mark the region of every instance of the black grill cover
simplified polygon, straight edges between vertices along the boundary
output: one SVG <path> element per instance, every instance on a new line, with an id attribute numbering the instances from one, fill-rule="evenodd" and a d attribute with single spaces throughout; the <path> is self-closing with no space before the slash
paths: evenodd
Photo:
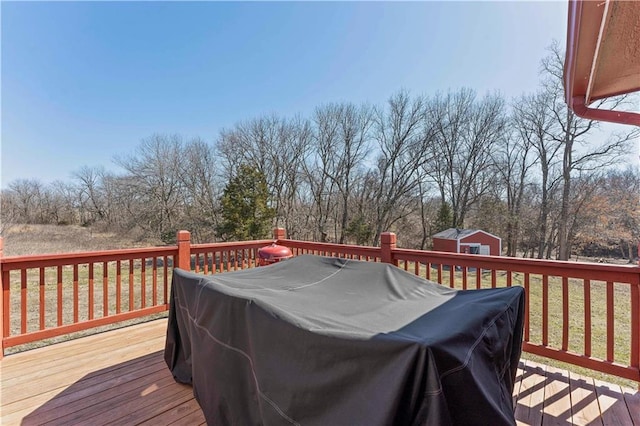
<path id="1" fill-rule="evenodd" d="M 193 384 L 194 394 L 210 425 L 381 425 L 514 424 L 512 390 L 521 350 L 524 302 L 524 290 L 519 287 L 464 291 L 456 291 L 418 277 L 391 265 L 306 255 L 269 266 L 210 276 L 174 270 L 165 354 L 165 359 L 177 382 Z"/>

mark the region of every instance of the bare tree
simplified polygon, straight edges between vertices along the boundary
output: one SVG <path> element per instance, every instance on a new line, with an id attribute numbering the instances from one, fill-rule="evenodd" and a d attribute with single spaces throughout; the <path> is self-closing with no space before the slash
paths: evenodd
<path id="1" fill-rule="evenodd" d="M 559 162 L 557 155 L 562 145 L 549 138 L 548 134 L 554 126 L 554 120 L 548 109 L 548 104 L 553 100 L 545 90 L 537 93 L 520 97 L 513 105 L 513 123 L 521 144 L 529 148 L 533 148 L 535 160 L 539 166 L 540 188 L 540 206 L 536 230 L 538 243 L 537 254 L 538 258 L 543 258 L 550 244 L 549 220 L 552 204 L 551 200 L 559 182 L 557 171 Z M 526 166 L 528 160 L 525 156 L 520 164 L 520 172 L 523 179 L 530 167 Z"/>
<path id="2" fill-rule="evenodd" d="M 78 205 L 80 212 L 80 219 L 82 224 L 88 225 L 100 220 L 107 221 L 108 212 L 108 208 L 102 187 L 102 179 L 105 173 L 104 168 L 99 167 L 93 168 L 88 166 L 84 166 L 72 174 L 73 178 L 76 182 Z"/>
<path id="3" fill-rule="evenodd" d="M 305 165 L 306 176 L 309 180 L 317 213 L 316 225 L 322 241 L 327 239 L 327 222 L 331 213 L 335 214 L 336 236 L 339 243 L 344 243 L 346 230 L 351 218 L 349 207 L 355 181 L 361 177 L 360 173 L 370 150 L 370 130 L 373 124 L 373 110 L 365 105 L 358 107 L 352 104 L 331 104 L 315 109 L 314 122 L 316 129 L 313 146 L 314 151 Z"/>
<path id="4" fill-rule="evenodd" d="M 495 145 L 502 137 L 506 121 L 504 101 L 499 95 L 488 95 L 478 102 L 475 92 L 468 89 L 462 89 L 457 92 L 438 95 L 429 103 L 428 114 L 435 127 L 435 143 L 430 145 L 431 153 L 434 159 L 425 170 L 438 185 L 443 204 L 449 201 L 453 213 L 451 227 L 464 226 L 465 217 L 470 207 L 482 197 L 494 184 L 495 170 L 491 154 Z"/>
<path id="5" fill-rule="evenodd" d="M 114 161 L 128 173 L 127 183 L 133 186 L 129 192 L 133 199 L 140 198 L 139 209 L 130 212 L 136 216 L 138 225 L 150 232 L 155 237 L 161 238 L 166 242 L 172 241 L 175 236 L 177 220 L 181 213 L 181 197 L 180 162 L 183 143 L 180 136 L 155 135 L 142 141 L 133 154 L 123 157 L 117 157 Z"/>
<path id="6" fill-rule="evenodd" d="M 328 232 L 329 218 L 334 215 L 337 208 L 335 197 L 337 190 L 336 182 L 331 178 L 335 167 L 334 154 L 339 139 L 338 105 L 333 104 L 316 108 L 313 119 L 315 127 L 312 139 L 311 150 L 302 165 L 313 205 L 314 225 L 316 233 L 316 238 L 323 242 L 328 241 Z"/>
<path id="7" fill-rule="evenodd" d="M 636 250 L 636 256 L 640 256 L 637 250 L 640 239 L 640 209 L 638 205 L 638 200 L 640 192 L 640 169 L 636 164 L 635 168 L 631 166 L 624 170 L 610 172 L 607 178 L 607 194 L 609 198 L 607 205 L 612 207 L 612 224 L 611 229 L 619 233 L 615 236 L 620 242 L 620 250 L 623 257 L 626 249 L 626 256 L 630 264 L 634 261 L 634 250 Z"/>
<path id="8" fill-rule="evenodd" d="M 19 214 L 15 199 L 15 194 L 9 189 L 0 191 L 0 236 L 4 236 L 12 227 L 20 222 Z"/>
<path id="9" fill-rule="evenodd" d="M 360 172 L 370 152 L 370 132 L 373 122 L 373 110 L 365 105 L 358 108 L 352 104 L 345 104 L 341 109 L 339 129 L 340 143 L 336 150 L 337 162 L 336 172 L 330 177 L 336 184 L 342 199 L 342 214 L 340 224 L 340 234 L 339 243 L 344 243 L 346 229 L 351 218 L 349 212 L 349 203 L 352 196 L 352 188 L 356 180 L 361 178 Z"/>
<path id="10" fill-rule="evenodd" d="M 219 199 L 222 194 L 223 182 L 219 179 L 217 159 L 215 148 L 198 137 L 187 142 L 182 149 L 182 159 L 179 163 L 180 170 L 179 179 L 183 188 L 182 195 L 182 201 L 185 217 L 182 224 L 192 230 L 192 240 L 201 242 L 212 241 L 215 237 L 215 229 L 218 224 Z"/>
<path id="11" fill-rule="evenodd" d="M 441 201 L 439 198 L 431 196 L 432 192 L 425 179 L 419 179 L 418 184 L 419 203 L 420 229 L 421 233 L 420 242 L 418 246 L 419 249 L 424 250 L 430 245 L 428 243 L 431 236 L 436 232 L 434 229 L 437 224 L 438 213 L 441 206 Z"/>
<path id="12" fill-rule="evenodd" d="M 587 200 L 574 210 L 571 235 L 576 238 L 574 244 L 579 251 L 588 256 L 620 256 L 632 263 L 637 252 L 637 244 L 640 237 L 640 209 L 638 209 L 638 199 L 640 192 L 640 169 L 636 166 L 621 170 L 613 169 L 595 179 L 592 174 L 587 175 L 587 179 L 579 178 L 576 182 L 577 191 L 580 197 L 585 198 L 584 192 L 589 192 Z"/>
<path id="13" fill-rule="evenodd" d="M 275 224 L 286 227 L 292 238 L 299 230 L 293 218 L 296 214 L 302 175 L 302 166 L 312 135 L 311 128 L 308 122 L 298 117 L 290 120 L 282 119 L 276 116 L 268 116 L 237 124 L 230 130 L 223 131 L 217 143 L 217 149 L 223 160 L 222 170 L 226 180 L 234 176 L 240 165 L 249 165 L 264 174 L 267 180 L 267 185 L 277 213 Z"/>
<path id="14" fill-rule="evenodd" d="M 434 127 L 424 114 L 425 102 L 422 97 L 411 98 L 407 92 L 402 91 L 389 98 L 387 110 L 378 110 L 375 119 L 374 138 L 378 144 L 379 152 L 374 173 L 369 179 L 375 179 L 372 202 L 375 209 L 375 232 L 371 243 L 377 243 L 382 232 L 391 228 L 393 224 L 417 209 L 416 198 L 421 167 L 429 160 L 428 149 L 433 142 Z"/>
<path id="15" fill-rule="evenodd" d="M 288 235 L 293 238 L 303 231 L 302 227 L 304 223 L 303 217 L 300 213 L 301 201 L 301 192 L 303 184 L 303 165 L 312 140 L 312 129 L 309 121 L 298 116 L 282 123 L 279 133 L 279 140 L 280 148 L 272 152 L 272 158 L 273 164 L 281 163 L 281 179 L 276 192 L 277 198 L 277 208 L 281 211 L 280 219 L 276 218 L 276 225 L 283 225 L 288 231 Z"/>
<path id="16" fill-rule="evenodd" d="M 628 152 L 629 142 L 640 135 L 640 129 L 633 128 L 623 133 L 614 134 L 603 143 L 597 146 L 588 138 L 599 125 L 597 121 L 583 119 L 578 117 L 569 109 L 564 101 L 563 76 L 564 53 L 558 43 L 554 41 L 549 48 L 549 55 L 542 60 L 542 69 L 545 77 L 543 83 L 545 89 L 551 98 L 548 108 L 555 121 L 555 125 L 548 133 L 549 138 L 562 146 L 562 199 L 558 228 L 558 258 L 562 260 L 568 260 L 571 254 L 571 245 L 569 223 L 572 177 L 572 173 L 576 171 L 592 171 L 600 169 L 612 164 Z M 628 97 L 622 96 L 609 101 L 607 105 L 611 108 L 618 108 L 627 101 Z M 605 102 L 601 102 L 596 106 L 602 106 Z"/>
<path id="17" fill-rule="evenodd" d="M 43 223 L 41 204 L 41 199 L 44 186 L 41 181 L 33 179 L 18 179 L 9 183 L 9 191 L 12 203 L 4 207 L 13 209 L 11 216 L 21 223 Z"/>
<path id="18" fill-rule="evenodd" d="M 56 224 L 61 225 L 78 224 L 78 214 L 75 202 L 75 189 L 74 185 L 58 180 L 57 180 L 48 185 L 48 191 L 50 195 L 50 215 Z"/>
<path id="19" fill-rule="evenodd" d="M 494 157 L 496 167 L 506 199 L 506 216 L 504 220 L 506 227 L 506 251 L 508 256 L 516 256 L 518 247 L 520 228 L 520 219 L 522 212 L 522 204 L 526 186 L 531 184 L 529 174 L 535 164 L 536 156 L 532 154 L 533 148 L 525 128 L 520 127 L 517 112 L 510 120 L 512 130 L 504 132 L 503 136 L 499 141 Z"/>
<path id="20" fill-rule="evenodd" d="M 567 223 L 568 240 L 573 245 L 577 237 L 583 230 L 587 228 L 589 223 L 595 220 L 594 210 L 587 207 L 597 200 L 599 189 L 599 185 L 602 181 L 602 177 L 600 173 L 579 173 L 572 178 L 572 190 L 570 204 L 570 210 Z"/>

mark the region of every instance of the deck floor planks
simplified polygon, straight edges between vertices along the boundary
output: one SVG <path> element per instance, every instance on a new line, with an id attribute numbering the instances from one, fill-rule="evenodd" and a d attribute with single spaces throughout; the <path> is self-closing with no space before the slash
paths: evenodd
<path id="1" fill-rule="evenodd" d="M 12 378 L 2 382 L 3 404 L 12 402 L 39 394 L 46 389 L 54 389 L 66 387 L 79 380 L 92 371 L 98 370 L 129 361 L 158 349 L 159 344 L 163 344 L 163 339 L 157 338 L 153 340 L 139 342 L 138 344 L 111 350 L 107 349 L 91 356 L 87 356 L 81 361 L 70 363 L 59 361 L 57 366 L 53 363 L 47 363 L 47 368 L 41 368 L 39 372 L 27 374 L 23 377 Z"/>
<path id="2" fill-rule="evenodd" d="M 46 405 L 35 415 L 30 417 L 36 423 L 47 423 L 66 416 L 71 420 L 84 414 L 77 414 L 88 409 L 93 413 L 100 413 L 103 406 L 107 410 L 113 406 L 119 406 L 120 403 L 124 403 L 130 398 L 135 398 L 136 394 L 141 394 L 147 389 L 151 387 L 158 387 L 168 385 L 173 383 L 165 376 L 162 380 L 158 380 L 158 373 L 146 375 L 134 380 L 121 384 L 116 387 L 110 387 L 92 395 L 76 397 L 74 390 L 62 396 L 70 396 L 70 401 L 63 405 L 57 404 Z"/>
<path id="3" fill-rule="evenodd" d="M 586 377 L 569 371 L 570 385 L 571 390 L 572 416 L 573 423 L 578 426 L 602 426 L 601 412 L 596 393 L 594 383 L 592 378 Z"/>
<path id="4" fill-rule="evenodd" d="M 206 424 L 205 418 L 203 413 L 196 401 L 197 409 L 191 412 L 187 415 L 169 424 L 177 426 L 188 426 Z M 156 425 L 154 423 L 150 423 L 150 426 Z"/>
<path id="5" fill-rule="evenodd" d="M 512 403 L 515 410 L 516 404 L 518 399 L 522 381 L 522 378 L 524 374 L 524 370 L 526 362 L 526 360 L 521 360 L 518 365 L 514 382 L 514 388 L 512 398 Z"/>
<path id="6" fill-rule="evenodd" d="M 26 372 L 25 374 L 12 377 L 5 377 L 3 373 L 3 386 L 10 387 L 29 381 L 38 381 L 40 382 L 50 380 L 55 381 L 61 379 L 55 383 L 65 384 L 70 379 L 64 380 L 64 376 L 82 374 L 83 371 L 92 371 L 106 369 L 119 369 L 121 364 L 134 360 L 149 353 L 150 349 L 156 348 L 164 340 L 161 338 L 155 338 L 152 340 L 147 340 L 121 347 L 104 347 L 102 352 L 91 354 L 86 354 L 79 359 L 75 357 L 54 362 L 47 361 L 40 364 L 40 368 L 36 371 Z M 108 374 L 110 371 L 105 371 L 101 374 Z M 47 368 L 42 368 L 44 364 Z M 69 366 L 73 366 L 72 370 Z"/>
<path id="7" fill-rule="evenodd" d="M 192 387 L 175 383 L 164 362 L 163 353 L 166 330 L 166 318 L 4 357 L 0 364 L 1 385 L 0 402 L 0 424 L 87 424 L 98 425 L 110 423 L 126 425 L 130 424 L 191 426 L 205 424 L 204 416 L 193 396 Z M 626 389 L 527 360 L 522 360 L 517 371 L 513 394 L 516 408 L 516 417 L 518 425 L 569 424 L 596 426 L 640 425 L 640 394 L 632 389 Z"/>
<path id="8" fill-rule="evenodd" d="M 107 377 L 103 377 L 103 375 L 96 375 L 87 379 L 83 379 L 75 384 L 73 391 L 62 395 L 58 388 L 45 393 L 40 394 L 31 398 L 23 399 L 9 404 L 3 405 L 2 410 L 3 417 L 10 419 L 21 414 L 26 415 L 34 404 L 43 404 L 48 401 L 47 408 L 50 410 L 70 404 L 87 397 L 98 397 L 101 391 L 107 390 L 111 388 L 119 387 L 129 382 L 137 380 L 147 375 L 166 369 L 166 364 L 160 362 L 157 360 L 148 363 L 149 357 L 145 357 L 139 362 L 130 364 L 130 368 L 122 375 L 114 375 Z"/>
<path id="9" fill-rule="evenodd" d="M 633 422 L 635 426 L 640 426 L 640 393 L 624 387 L 623 391 L 623 395 L 628 409 Z"/>
<path id="10" fill-rule="evenodd" d="M 545 372 L 546 366 L 527 360 L 521 382 L 518 399 L 516 403 L 515 416 L 518 425 L 542 425 L 542 417 L 544 400 L 545 384 Z"/>
<path id="11" fill-rule="evenodd" d="M 193 399 L 193 394 L 192 387 L 187 385 L 179 385 L 174 382 L 172 386 L 165 387 L 154 391 L 144 398 L 141 405 L 139 401 L 130 402 L 123 407 L 123 411 L 128 414 L 116 418 L 112 418 L 105 422 L 100 421 L 91 424 L 97 426 L 104 426 L 114 421 L 119 424 L 132 425 L 136 425 L 144 421 L 150 417 L 154 417 L 176 406 Z"/>
<path id="12" fill-rule="evenodd" d="M 5 380 L 17 377 L 21 378 L 25 375 L 40 370 L 41 363 L 47 363 L 51 367 L 65 367 L 64 360 L 67 364 L 73 360 L 85 360 L 98 354 L 95 349 L 98 345 L 104 349 L 120 349 L 149 340 L 149 335 L 159 339 L 163 337 L 159 332 L 162 328 L 155 326 L 146 330 L 138 325 L 128 333 L 126 329 L 120 329 L 60 343 L 17 354 L 6 356 L 2 362 L 3 377 Z M 28 357 L 19 355 L 29 353 Z M 78 340 L 82 341 L 82 344 L 77 344 Z M 47 351 L 51 347 L 51 352 Z"/>
<path id="13" fill-rule="evenodd" d="M 603 423 L 607 425 L 632 425 L 633 421 L 630 414 L 621 391 L 621 387 L 598 380 L 594 380 L 595 389 L 600 407 Z"/>
<path id="14" fill-rule="evenodd" d="M 10 370 L 14 367 L 24 364 L 19 371 L 40 366 L 36 361 L 49 362 L 55 361 L 96 351 L 93 344 L 98 344 L 102 347 L 117 346 L 122 347 L 124 342 L 130 343 L 142 339 L 149 335 L 153 335 L 158 337 L 166 333 L 166 321 L 161 320 L 148 323 L 138 324 L 109 331 L 98 333 L 81 338 L 83 343 L 82 345 L 76 345 L 76 340 L 72 340 L 34 349 L 29 351 L 30 357 L 8 356 L 2 361 L 4 369 Z"/>
<path id="15" fill-rule="evenodd" d="M 546 375 L 544 395 L 543 426 L 551 426 L 572 424 L 571 405 L 571 399 L 569 382 L 569 378 L 566 374 L 566 370 L 561 370 L 551 366 L 546 366 Z"/>
<path id="16" fill-rule="evenodd" d="M 159 414 L 139 424 L 138 426 L 167 426 L 173 424 L 187 424 L 189 425 L 201 423 L 205 421 L 204 416 L 197 402 L 194 398 L 192 398 L 183 403 Z"/>

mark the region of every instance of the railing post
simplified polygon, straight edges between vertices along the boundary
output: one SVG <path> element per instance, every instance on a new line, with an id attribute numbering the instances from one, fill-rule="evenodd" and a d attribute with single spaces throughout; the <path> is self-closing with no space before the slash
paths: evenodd
<path id="1" fill-rule="evenodd" d="M 392 232 L 385 232 L 381 234 L 380 242 L 381 244 L 381 261 L 385 263 L 397 264 L 397 262 L 394 262 L 392 250 L 396 248 L 396 240 L 397 242 L 396 234 Z"/>
<path id="2" fill-rule="evenodd" d="M 276 242 L 277 241 L 285 239 L 285 229 L 283 228 L 274 228 L 273 231 L 273 238 Z"/>
<path id="3" fill-rule="evenodd" d="M 640 271 L 638 272 L 639 278 L 639 282 L 631 287 L 631 342 L 632 346 L 631 350 L 630 365 L 640 370 Z M 640 380 L 637 384 L 637 390 L 640 391 Z"/>
<path id="4" fill-rule="evenodd" d="M 173 265 L 181 269 L 188 271 L 191 271 L 190 235 L 189 231 L 182 230 L 177 232 L 177 236 L 178 254 L 177 265 Z"/>
<path id="5" fill-rule="evenodd" d="M 3 244 L 3 239 L 4 238 L 0 237 L 0 278 L 1 282 L 0 289 L 1 298 L 0 303 L 0 361 L 4 356 L 4 319 L 4 312 L 5 308 L 4 303 L 4 288 L 8 283 L 5 284 L 5 275 L 2 270 Z"/>

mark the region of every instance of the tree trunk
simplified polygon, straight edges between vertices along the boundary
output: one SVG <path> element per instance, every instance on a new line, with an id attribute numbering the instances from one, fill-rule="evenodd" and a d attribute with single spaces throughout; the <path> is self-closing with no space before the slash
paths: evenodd
<path id="1" fill-rule="evenodd" d="M 559 220 L 558 237 L 558 260 L 569 260 L 570 256 L 570 248 L 568 230 L 570 196 L 571 190 L 571 176 L 573 140 L 570 129 L 572 128 L 573 113 L 567 108 L 567 124 L 565 132 L 565 141 L 563 161 L 563 185 L 561 209 Z"/>

